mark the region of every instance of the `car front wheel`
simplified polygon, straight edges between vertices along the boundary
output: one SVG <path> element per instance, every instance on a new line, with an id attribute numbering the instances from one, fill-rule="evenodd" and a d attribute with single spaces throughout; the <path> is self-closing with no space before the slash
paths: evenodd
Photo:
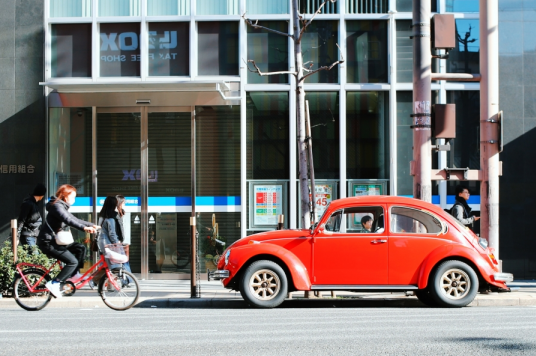
<path id="1" fill-rule="evenodd" d="M 261 308 L 273 308 L 279 306 L 284 300 L 287 294 L 288 284 L 286 274 L 280 266 L 274 262 L 267 260 L 261 260 L 253 263 L 247 267 L 242 276 L 240 286 L 240 292 L 245 301 L 253 306 Z"/>
<path id="2" fill-rule="evenodd" d="M 478 276 L 470 266 L 463 262 L 454 260 L 450 260 L 442 263 L 435 271 L 431 279 L 430 294 L 440 307 L 462 307 L 466 306 L 472 302 L 476 296 L 479 286 Z"/>

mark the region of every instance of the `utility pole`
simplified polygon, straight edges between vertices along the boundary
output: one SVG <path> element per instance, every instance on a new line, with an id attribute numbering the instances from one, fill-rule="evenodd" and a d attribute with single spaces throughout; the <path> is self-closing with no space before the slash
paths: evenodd
<path id="1" fill-rule="evenodd" d="M 481 176 L 480 201 L 481 215 L 481 236 L 487 239 L 490 247 L 494 248 L 496 252 L 495 256 L 499 256 L 499 180 L 500 170 L 498 137 L 499 133 L 498 126 L 504 123 L 498 122 L 499 102 L 499 71 L 498 60 L 499 56 L 498 47 L 499 43 L 498 32 L 498 0 L 480 0 L 480 71 L 481 75 L 480 98 L 480 154 Z"/>
<path id="2" fill-rule="evenodd" d="M 413 160 L 411 163 L 410 171 L 413 176 L 413 197 L 427 202 L 431 202 L 431 163 L 432 159 L 431 136 L 431 59 L 430 28 L 431 2 L 428 0 L 413 0 L 413 19 L 412 23 L 413 35 L 413 115 Z"/>

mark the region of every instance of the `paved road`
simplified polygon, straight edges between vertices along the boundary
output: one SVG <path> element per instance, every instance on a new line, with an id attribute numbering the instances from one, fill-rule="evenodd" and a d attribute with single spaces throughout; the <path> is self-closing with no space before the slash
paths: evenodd
<path id="1" fill-rule="evenodd" d="M 118 312 L 107 309 L 45 309 L 39 312 L 30 312 L 14 309 L 0 310 L 0 355 L 7 355 L 203 355 L 452 355 L 536 355 L 536 307 L 491 307 L 454 309 L 406 308 L 281 308 L 270 310 L 240 309 L 185 309 L 135 308 L 125 312 Z"/>

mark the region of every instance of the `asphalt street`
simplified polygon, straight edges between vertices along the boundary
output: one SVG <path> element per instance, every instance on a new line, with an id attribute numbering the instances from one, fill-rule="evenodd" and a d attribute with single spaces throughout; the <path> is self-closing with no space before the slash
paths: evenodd
<path id="1" fill-rule="evenodd" d="M 410 308 L 281 308 L 269 310 L 245 309 L 217 309 L 136 308 L 123 312 L 100 308 L 90 309 L 45 309 L 36 313 L 13 309 L 0 310 L 0 355 L 186 355 L 437 355 L 536 355 L 536 307 L 493 307 L 453 309 Z"/>

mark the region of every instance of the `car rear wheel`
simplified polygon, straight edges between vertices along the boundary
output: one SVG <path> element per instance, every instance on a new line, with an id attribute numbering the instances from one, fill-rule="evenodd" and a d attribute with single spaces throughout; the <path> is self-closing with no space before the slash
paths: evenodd
<path id="1" fill-rule="evenodd" d="M 477 275 L 473 269 L 465 263 L 460 261 L 452 260 L 441 263 L 435 271 L 431 279 L 430 294 L 440 307 L 462 307 L 466 306 L 472 302 L 476 296 L 479 287 L 479 283 Z"/>
<path id="2" fill-rule="evenodd" d="M 242 296 L 246 302 L 255 307 L 264 308 L 273 308 L 279 306 L 284 300 L 287 294 L 288 284 L 286 274 L 280 266 L 274 262 L 267 260 L 261 260 L 253 263 L 245 270 L 242 276 L 240 284 L 240 291 Z"/>

